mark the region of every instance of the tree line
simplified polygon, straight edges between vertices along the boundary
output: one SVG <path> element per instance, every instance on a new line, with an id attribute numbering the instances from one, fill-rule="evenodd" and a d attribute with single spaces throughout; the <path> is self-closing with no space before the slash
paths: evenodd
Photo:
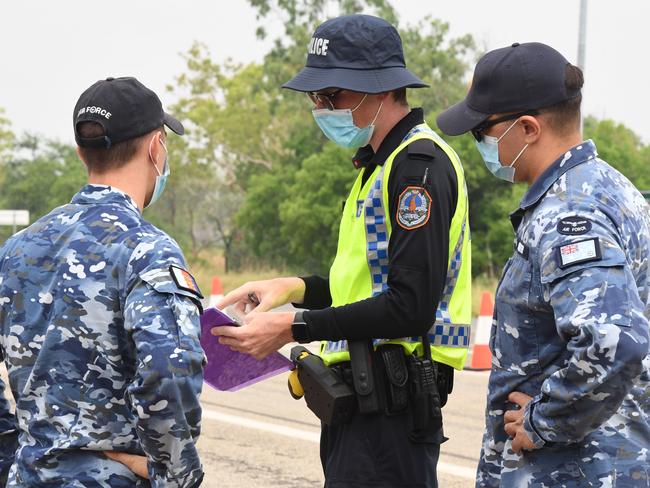
<path id="1" fill-rule="evenodd" d="M 313 121 L 310 112 L 312 105 L 305 95 L 279 88 L 305 65 L 306 50 L 314 28 L 328 16 L 361 11 L 378 15 L 397 25 L 402 37 L 408 69 L 430 84 L 430 88 L 408 91 L 409 105 L 423 108 L 427 122 L 436 130 L 435 115 L 465 96 L 467 79 L 481 53 L 471 35 L 452 37 L 447 23 L 427 16 L 414 25 L 401 25 L 397 10 L 386 0 L 248 0 L 259 20 L 258 37 L 265 39 L 267 18 L 281 18 L 283 29 L 260 63 L 216 62 L 206 46 L 197 42 L 184 54 L 185 70 L 173 79 L 164 98 L 176 100 L 168 110 L 180 118 L 188 130 L 186 137 L 169 137 L 169 155 L 172 172 L 162 199 L 144 213 L 146 218 L 172 235 L 180 244 L 191 262 L 204 251 L 222 247 L 228 269 L 261 264 L 302 273 L 326 273 L 335 253 L 341 205 L 356 174 L 351 162 L 352 152 L 327 141 Z M 85 170 L 73 146 L 31 134 L 14 134 L 10 123 L 0 110 L 0 209 L 29 209 L 33 220 L 68 201 L 85 182 Z M 448 138 L 464 164 L 469 194 L 473 249 L 473 273 L 496 276 L 512 250 L 513 233 L 506 215 L 515 209 L 526 188 L 499 181 L 487 172 L 470 135 Z M 650 148 L 630 129 L 614 121 L 585 118 L 585 137 L 595 140 L 601 157 L 621 171 L 640 189 L 650 189 Z M 0 226 L 0 242 L 7 238 L 12 229 Z"/>

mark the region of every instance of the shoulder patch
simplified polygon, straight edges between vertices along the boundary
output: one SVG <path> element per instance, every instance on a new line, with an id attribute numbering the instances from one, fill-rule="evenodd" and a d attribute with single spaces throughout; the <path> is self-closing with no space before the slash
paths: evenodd
<path id="1" fill-rule="evenodd" d="M 204 298 L 201 292 L 195 279 L 188 271 L 184 269 L 174 265 L 170 265 L 169 270 L 172 277 L 177 287 L 182 290 L 189 292 L 195 295 L 200 299 Z"/>
<path id="2" fill-rule="evenodd" d="M 412 230 L 423 226 L 429 221 L 431 206 L 431 198 L 428 192 L 422 186 L 409 186 L 400 194 L 397 211 L 397 221 L 400 226 L 407 230 Z"/>
<path id="3" fill-rule="evenodd" d="M 422 159 L 433 159 L 435 154 L 436 148 L 435 143 L 431 139 L 426 138 L 422 139 L 419 139 L 407 145 L 407 149 L 408 155 L 414 157 Z"/>
<path id="4" fill-rule="evenodd" d="M 557 247 L 557 254 L 559 267 L 563 269 L 572 265 L 585 262 L 601 260 L 602 256 L 599 238 L 591 238 L 584 240 L 565 244 Z"/>
<path id="5" fill-rule="evenodd" d="M 588 232 L 592 229 L 592 223 L 589 219 L 579 216 L 572 216 L 570 217 L 566 217 L 559 220 L 557 226 L 557 230 L 560 234 L 567 235 L 582 235 Z"/>

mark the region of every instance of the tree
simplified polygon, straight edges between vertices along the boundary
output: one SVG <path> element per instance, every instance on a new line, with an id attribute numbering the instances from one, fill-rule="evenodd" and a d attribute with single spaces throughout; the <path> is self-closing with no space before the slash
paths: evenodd
<path id="1" fill-rule="evenodd" d="M 348 152 L 329 141 L 322 151 L 312 155 L 303 162 L 287 192 L 287 197 L 279 204 L 280 236 L 288 263 L 295 267 L 307 272 L 326 274 L 331 264 L 337 245 L 339 223 L 343 204 L 346 200 L 348 191 L 357 175 L 353 168 Z"/>
<path id="2" fill-rule="evenodd" d="M 267 88 L 277 102 L 275 117 L 282 116 L 284 145 L 288 150 L 284 159 L 275 159 L 272 167 L 260 169 L 247 185 L 247 195 L 238 217 L 239 224 L 246 230 L 246 241 L 254 253 L 298 271 L 326 271 L 335 253 L 341 207 L 356 173 L 351 164 L 352 151 L 337 148 L 326 140 L 309 116 L 311 105 L 304 96 L 279 88 L 304 66 L 307 42 L 315 27 L 327 17 L 362 11 L 379 15 L 398 25 L 397 14 L 388 1 L 357 1 L 252 1 L 251 5 L 258 9 L 258 17 L 262 20 L 272 14 L 282 19 L 285 32 L 265 59 L 262 67 L 268 81 Z M 466 58 L 473 53 L 474 45 L 470 35 L 451 40 L 448 25 L 426 17 L 416 25 L 401 29 L 408 66 L 417 75 L 433 85 L 434 90 L 411 90 L 409 96 L 416 106 L 423 106 L 427 114 L 433 114 L 464 93 L 463 77 L 468 67 Z M 289 116 L 282 112 L 282 106 L 290 107 Z M 266 35 L 262 28 L 258 33 Z"/>
<path id="3" fill-rule="evenodd" d="M 0 208 L 29 210 L 31 220 L 35 221 L 56 207 L 69 202 L 74 195 L 85 183 L 87 178 L 85 167 L 78 157 L 74 147 L 49 140 L 44 140 L 28 134 L 18 139 L 9 158 L 3 165 L 5 170 L 0 186 Z M 9 236 L 9 229 L 1 229 L 3 239 Z"/>
<path id="4" fill-rule="evenodd" d="M 9 120 L 4 117 L 4 111 L 0 106 L 0 186 L 2 185 L 6 174 L 6 163 L 14 143 L 14 137 Z"/>
<path id="5" fill-rule="evenodd" d="M 595 141 L 600 157 L 625 175 L 640 189 L 650 189 L 650 175 L 648 171 L 650 167 L 650 146 L 644 146 L 639 136 L 622 124 L 607 119 L 599 120 L 592 117 L 586 117 L 584 127 L 585 137 Z"/>
<path id="6" fill-rule="evenodd" d="M 4 109 L 0 108 L 0 165 L 2 164 L 13 146 L 15 137 L 11 129 L 11 125 L 9 120 L 4 116 Z"/>
<path id="7" fill-rule="evenodd" d="M 170 153 L 181 174 L 170 181 L 170 198 L 154 212 L 152 219 L 176 235 L 182 235 L 181 242 L 187 246 L 194 259 L 200 250 L 217 244 L 223 245 L 227 270 L 233 257 L 233 242 L 240 242 L 239 229 L 235 224 L 235 218 L 243 198 L 247 183 L 259 168 L 270 168 L 275 160 L 284 159 L 289 151 L 282 138 L 284 121 L 290 114 L 274 116 L 276 102 L 265 86 L 267 82 L 260 65 L 215 64 L 205 46 L 197 43 L 185 55 L 188 71 L 177 78 L 175 85 L 169 88 L 180 97 L 172 109 L 183 121 L 187 129 L 187 136 L 170 149 Z M 237 252 L 237 262 L 241 262 L 241 252 Z"/>
<path id="8" fill-rule="evenodd" d="M 215 205 L 215 198 L 219 196 L 218 189 L 219 182 L 214 164 L 195 158 L 195 152 L 184 138 L 172 135 L 166 140 L 169 153 L 170 174 L 167 188 L 159 201 L 144 211 L 144 217 L 176 239 L 188 258 L 193 261 L 197 260 L 200 252 L 215 245 L 219 239 L 214 232 L 214 224 L 209 217 Z"/>

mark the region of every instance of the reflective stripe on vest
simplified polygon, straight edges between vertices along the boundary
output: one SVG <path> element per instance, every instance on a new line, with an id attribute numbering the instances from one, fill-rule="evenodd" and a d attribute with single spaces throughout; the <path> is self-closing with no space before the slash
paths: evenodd
<path id="1" fill-rule="evenodd" d="M 413 140 L 425 138 L 431 139 L 444 150 L 450 158 L 456 158 L 452 163 L 456 172 L 459 186 L 457 205 L 453 220 L 458 237 L 450 254 L 447 277 L 436 314 L 436 321 L 428 333 L 434 358 L 459 369 L 463 367 L 466 349 L 469 345 L 470 329 L 469 323 L 453 323 L 449 307 L 462 268 L 464 243 L 469 240 L 469 231 L 466 200 L 467 194 L 462 168 L 452 149 L 424 123 L 412 129 L 384 164 L 377 167 L 365 185 L 361 185 L 362 173 L 357 179 L 346 204 L 354 207 L 357 219 L 361 216 L 358 211 L 360 201 L 353 199 L 357 194 L 359 198 L 364 188 L 368 188 L 363 201 L 366 258 L 368 289 L 364 284 L 364 279 L 358 272 L 351 275 L 350 285 L 343 285 L 343 291 L 332 288 L 333 306 L 338 306 L 382 293 L 387 290 L 388 267 L 388 245 L 391 231 L 390 222 L 386 214 L 388 179 L 385 172 L 389 172 L 395 156 Z M 347 262 L 350 258 L 356 267 L 362 266 L 357 253 L 358 246 L 341 245 L 362 239 L 360 228 L 353 227 L 357 222 L 351 224 L 344 219 L 353 217 L 351 208 L 345 210 L 342 218 L 337 257 L 332 267 L 331 285 L 337 283 L 336 273 L 344 273 L 338 278 L 345 278 Z M 321 354 L 326 363 L 330 364 L 348 359 L 346 340 L 322 343 Z M 406 337 L 399 339 L 374 339 L 374 344 L 395 343 L 403 345 L 408 354 L 417 350 L 421 351 L 421 337 Z M 469 307 L 463 315 L 469 322 Z M 467 308 L 470 301 L 469 290 L 462 290 L 467 292 Z M 343 234 L 346 230 L 351 231 L 350 238 Z M 466 254 L 469 267 L 469 244 Z M 361 292 L 358 288 L 366 288 L 367 292 Z M 456 213 L 464 209 L 461 216 Z M 338 283 L 349 283 L 339 279 Z M 453 353 L 449 348 L 459 350 Z"/>
<path id="2" fill-rule="evenodd" d="M 367 248 L 366 250 L 367 258 L 372 280 L 372 295 L 375 296 L 383 292 L 388 288 L 387 284 L 389 260 L 388 259 L 388 230 L 386 222 L 386 213 L 383 204 L 383 194 L 384 166 L 381 166 L 380 170 L 373 184 L 372 188 L 364 206 L 365 216 L 366 238 Z"/>

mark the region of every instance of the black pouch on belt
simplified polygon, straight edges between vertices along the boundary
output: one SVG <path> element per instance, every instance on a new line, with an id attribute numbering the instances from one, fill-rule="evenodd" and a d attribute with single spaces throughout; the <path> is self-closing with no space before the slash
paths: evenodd
<path id="1" fill-rule="evenodd" d="M 413 428 L 410 435 L 413 438 L 425 438 L 436 433 L 442 426 L 441 400 L 438 389 L 437 378 L 437 365 L 431 357 L 428 335 L 422 337 L 424 357 L 410 356 L 408 360 L 409 382 L 411 389 L 411 396 L 413 419 Z"/>
<path id="2" fill-rule="evenodd" d="M 408 370 L 406 364 L 406 359 L 403 347 L 397 344 L 389 344 L 379 347 L 377 350 L 382 360 L 385 374 L 386 408 L 386 412 L 388 415 L 400 413 L 404 411 L 408 405 Z"/>
<path id="3" fill-rule="evenodd" d="M 441 407 L 443 407 L 447 404 L 448 395 L 452 393 L 453 389 L 454 373 L 454 368 L 442 363 L 436 363 L 437 368 L 437 383 Z"/>
<path id="4" fill-rule="evenodd" d="M 383 385 L 379 378 L 381 373 L 377 359 L 377 355 L 374 353 L 372 341 L 368 340 L 360 340 L 356 341 L 348 341 L 354 389 L 357 394 L 358 408 L 360 414 L 372 414 L 384 411 L 384 396 Z"/>
<path id="5" fill-rule="evenodd" d="M 333 425 L 343 423 L 348 421 L 356 410 L 356 396 L 352 388 L 338 375 L 334 369 L 325 365 L 320 357 L 311 353 L 302 346 L 294 346 L 291 351 L 291 359 L 297 367 L 299 381 L 304 391 L 304 396 L 308 407 L 324 424 Z"/>

